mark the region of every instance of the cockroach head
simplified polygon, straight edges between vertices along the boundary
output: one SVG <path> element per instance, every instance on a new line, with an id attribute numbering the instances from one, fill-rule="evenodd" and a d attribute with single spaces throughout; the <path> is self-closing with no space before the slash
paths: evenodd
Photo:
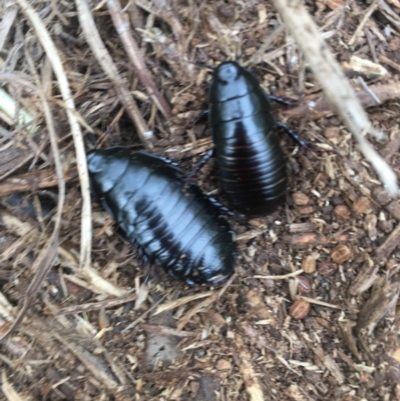
<path id="1" fill-rule="evenodd" d="M 220 64 L 215 70 L 215 77 L 221 81 L 219 82 L 224 82 L 228 84 L 236 80 L 240 74 L 241 68 L 236 62 L 232 61 L 228 61 Z"/>

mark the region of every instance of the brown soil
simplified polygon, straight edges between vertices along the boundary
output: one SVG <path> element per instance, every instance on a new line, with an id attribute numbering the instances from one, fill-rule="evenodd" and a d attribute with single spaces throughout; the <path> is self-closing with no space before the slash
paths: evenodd
<path id="1" fill-rule="evenodd" d="M 38 15 L 58 50 L 77 111 L 66 117 L 71 107 L 63 95 L 59 75 L 53 74 L 46 45 L 22 0 L 3 8 L 0 30 L 2 88 L 23 108 L 37 118 L 31 126 L 1 110 L 0 145 L 0 323 L 3 336 L 14 323 L 13 330 L 1 342 L 0 358 L 3 386 L 2 400 L 125 400 L 146 401 L 327 400 L 350 401 L 400 400 L 399 277 L 400 203 L 388 195 L 370 164 L 366 162 L 349 132 L 325 101 L 317 81 L 271 3 L 258 0 L 197 1 L 138 1 L 120 4 L 131 28 L 125 29 L 117 0 L 92 3 L 90 12 L 115 71 L 106 70 L 90 34 L 81 25 L 86 11 L 71 1 L 29 2 L 31 10 Z M 146 149 L 180 162 L 186 172 L 212 144 L 203 122 L 188 127 L 207 106 L 207 90 L 212 73 L 202 65 L 213 66 L 227 59 L 237 59 L 256 75 L 268 93 L 298 101 L 294 107 L 274 106 L 275 118 L 288 123 L 310 145 L 302 149 L 283 132 L 281 138 L 290 177 L 288 201 L 270 216 L 252 220 L 252 230 L 234 222 L 239 252 L 235 275 L 219 288 L 190 287 L 167 276 L 160 268 L 153 268 L 149 285 L 142 284 L 147 273 L 138 260 L 136 250 L 120 235 L 115 224 L 96 202 L 92 202 L 93 252 L 81 253 L 81 221 L 82 199 L 77 166 L 83 158 L 76 150 L 83 135 L 86 150 L 120 144 Z M 386 135 L 381 141 L 367 138 L 399 176 L 400 6 L 399 0 L 375 1 L 370 7 L 360 1 L 327 0 L 307 3 L 307 7 L 360 98 L 374 127 Z M 215 165 L 211 161 L 198 177 L 198 185 L 224 202 L 215 173 Z M 54 234 L 61 186 L 54 163 L 61 160 L 66 186 L 66 196 L 58 235 Z M 319 104 L 317 113 L 306 106 L 311 99 Z M 25 302 L 26 313 L 21 322 L 15 321 Z M 60 156 L 56 155 L 50 145 L 55 138 Z M 378 105 L 369 92 L 373 91 L 383 103 Z M 153 139 L 145 136 L 146 129 L 154 133 Z M 46 117 L 46 103 L 52 114 Z"/>

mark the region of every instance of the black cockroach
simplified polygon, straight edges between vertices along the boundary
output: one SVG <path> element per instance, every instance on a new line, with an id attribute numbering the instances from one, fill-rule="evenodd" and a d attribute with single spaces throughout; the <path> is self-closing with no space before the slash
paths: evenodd
<path id="1" fill-rule="evenodd" d="M 285 128 L 295 139 L 301 142 L 297 136 L 282 123 L 275 121 L 271 113 L 270 98 L 280 101 L 280 98 L 270 97 L 265 93 L 256 77 L 251 72 L 232 61 L 221 63 L 215 70 L 208 94 L 209 106 L 208 114 L 215 148 L 207 153 L 197 167 L 196 172 L 213 155 L 215 154 L 222 188 L 228 201 L 235 210 L 247 216 L 254 217 L 267 215 L 275 210 L 279 205 L 283 204 L 286 196 L 287 186 L 286 160 L 280 145 L 276 130 L 278 126 Z"/>
<path id="2" fill-rule="evenodd" d="M 233 273 L 236 256 L 235 246 L 232 233 L 226 219 L 221 216 L 220 209 L 216 201 L 208 197 L 195 185 L 184 186 L 185 180 L 179 169 L 166 159 L 143 152 L 137 152 L 131 155 L 129 149 L 124 147 L 112 147 L 107 149 L 93 151 L 88 154 L 88 166 L 92 190 L 101 200 L 104 207 L 115 219 L 130 241 L 139 248 L 143 256 L 165 269 L 171 276 L 184 280 L 190 285 L 206 283 L 216 284 L 228 277 Z"/>

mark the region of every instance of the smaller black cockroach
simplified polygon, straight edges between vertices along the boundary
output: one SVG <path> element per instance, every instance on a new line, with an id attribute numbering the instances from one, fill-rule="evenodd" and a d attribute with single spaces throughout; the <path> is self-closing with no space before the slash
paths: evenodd
<path id="1" fill-rule="evenodd" d="M 179 169 L 166 159 L 143 152 L 137 152 L 131 155 L 129 149 L 124 147 L 114 147 L 101 150 L 92 151 L 87 156 L 90 179 L 93 192 L 99 197 L 104 207 L 116 220 L 130 241 L 151 261 L 164 268 L 171 276 L 184 280 L 190 285 L 207 283 L 216 284 L 233 274 L 236 255 L 233 234 L 225 218 L 220 215 L 220 209 L 216 201 L 206 196 L 197 186 L 193 185 L 184 188 L 184 178 Z"/>
<path id="2" fill-rule="evenodd" d="M 215 70 L 208 94 L 209 106 L 208 112 L 214 145 L 214 149 L 206 154 L 195 170 L 196 172 L 214 154 L 217 162 L 221 185 L 229 203 L 235 210 L 247 216 L 253 217 L 264 216 L 272 212 L 285 201 L 287 185 L 286 160 L 280 145 L 276 127 L 284 127 L 297 141 L 302 142 L 295 133 L 273 118 L 269 97 L 261 87 L 259 82 L 253 74 L 235 62 L 229 61 L 219 65 Z"/>

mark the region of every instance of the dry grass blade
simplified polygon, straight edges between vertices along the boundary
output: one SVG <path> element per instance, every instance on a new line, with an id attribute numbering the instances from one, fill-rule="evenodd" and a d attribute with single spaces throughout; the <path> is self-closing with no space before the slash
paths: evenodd
<path id="1" fill-rule="evenodd" d="M 188 54 L 188 44 L 192 41 L 198 30 L 198 25 L 200 21 L 196 15 L 191 16 L 194 25 L 191 32 L 187 32 L 176 12 L 176 5 L 174 1 L 166 0 L 160 0 L 156 2 L 147 0 L 135 0 L 135 2 L 130 2 L 125 9 L 128 13 L 137 14 L 144 10 L 152 16 L 145 28 L 141 23 L 134 25 L 136 31 L 142 35 L 143 40 L 150 42 L 156 54 L 158 54 L 180 78 L 184 82 L 191 83 L 197 78 L 195 76 L 194 65 L 187 60 L 191 59 Z M 168 25 L 174 37 L 172 41 L 168 39 L 163 30 L 160 30 L 153 25 L 156 18 L 161 20 Z M 134 17 L 131 21 L 135 21 Z"/>
<path id="2" fill-rule="evenodd" d="M 335 309 L 343 309 L 339 306 L 315 299 L 303 296 L 300 297 L 300 298 L 310 303 Z"/>
<path id="3" fill-rule="evenodd" d="M 113 296 L 120 297 L 126 295 L 126 290 L 121 289 L 114 285 L 109 281 L 103 278 L 99 275 L 98 271 L 90 267 L 83 269 L 77 270 L 74 266 L 70 266 L 74 271 L 75 275 L 69 275 L 65 276 L 68 280 L 89 290 L 95 293 L 101 294 L 105 294 Z M 59 252 L 65 256 L 66 252 L 63 248 L 59 248 Z M 85 280 L 82 280 L 78 277 L 81 277 Z"/>
<path id="4" fill-rule="evenodd" d="M 19 150 L 15 149 L 6 155 L 4 151 L 0 153 L 1 157 L 0 172 L 0 181 L 2 181 L 11 175 L 21 167 L 33 159 L 35 155 L 31 152 L 22 151 L 18 149 Z M 10 137 L 14 136 L 18 132 L 23 129 L 19 125 L 18 129 L 10 133 Z M 0 119 L 4 120 L 2 114 L 0 111 Z"/>
<path id="5" fill-rule="evenodd" d="M 65 103 L 65 108 L 70 126 L 74 142 L 83 201 L 82 209 L 81 236 L 80 266 L 89 267 L 91 263 L 91 242 L 92 238 L 91 219 L 91 201 L 89 189 L 89 181 L 87 168 L 86 157 L 82 134 L 78 121 L 75 116 L 75 105 L 66 75 L 59 55 L 56 47 L 41 19 L 29 3 L 25 0 L 16 0 L 33 27 L 48 57 L 58 82 L 59 88 Z"/>
<path id="6" fill-rule="evenodd" d="M 160 0 L 156 2 L 145 0 L 137 0 L 134 2 L 136 6 L 140 7 L 150 13 L 155 15 L 159 18 L 163 19 L 169 26 L 174 34 L 175 40 L 177 42 L 178 50 L 179 54 L 183 56 L 187 49 L 187 45 L 185 44 L 188 40 L 187 34 L 181 21 L 178 19 L 174 9 L 174 3 L 169 0 Z M 193 35 L 193 31 L 189 36 Z"/>
<path id="7" fill-rule="evenodd" d="M 122 333 L 125 333 L 137 325 L 139 322 L 144 320 L 144 318 L 148 316 L 165 298 L 167 296 L 165 295 L 151 307 L 138 318 L 134 321 L 130 323 L 127 327 L 122 330 Z"/>
<path id="8" fill-rule="evenodd" d="M 72 282 L 97 294 L 103 294 L 119 297 L 125 296 L 127 291 L 119 288 L 107 280 L 101 277 L 98 271 L 90 267 L 84 269 L 80 269 L 77 260 L 73 254 L 66 248 L 59 246 L 58 253 L 62 265 L 66 266 L 75 273 L 72 275 L 65 275 L 65 278 Z M 40 233 L 36 227 L 28 222 L 23 222 L 16 217 L 4 211 L 0 212 L 0 224 L 6 228 L 11 233 L 13 233 L 22 238 L 17 241 L 0 255 L 0 262 L 4 262 L 22 248 L 26 248 L 30 244 L 39 239 Z M 79 278 L 80 276 L 83 280 Z"/>
<path id="9" fill-rule="evenodd" d="M 196 305 L 185 314 L 178 322 L 177 326 L 177 330 L 182 330 L 185 325 L 189 322 L 191 318 L 201 310 L 207 307 L 220 298 L 225 292 L 235 279 L 237 275 L 233 274 L 231 277 L 218 292 L 214 292 L 207 298 L 201 302 Z"/>
<path id="10" fill-rule="evenodd" d="M 196 315 L 200 311 L 205 308 L 206 308 L 218 299 L 218 293 L 214 293 L 201 302 L 197 304 L 192 308 L 178 321 L 177 328 L 178 330 L 182 330 L 194 315 Z"/>
<path id="11" fill-rule="evenodd" d="M 151 74 L 146 65 L 142 55 L 141 55 L 139 47 L 130 32 L 130 28 L 128 20 L 123 14 L 120 4 L 118 0 L 107 0 L 107 6 L 116 29 L 120 37 L 125 50 L 131 62 L 135 68 L 138 76 L 140 80 L 145 87 L 153 101 L 164 116 L 168 119 L 171 117 L 171 108 L 157 88 Z"/>
<path id="12" fill-rule="evenodd" d="M 273 31 L 272 35 L 268 36 L 261 45 L 247 61 L 241 64 L 245 67 L 257 64 L 262 60 L 265 55 L 266 52 L 274 41 L 280 35 L 284 32 L 284 28 L 283 24 L 281 25 L 280 25 Z"/>
<path id="13" fill-rule="evenodd" d="M 358 142 L 362 153 L 373 166 L 389 193 L 393 196 L 397 196 L 399 191 L 396 175 L 383 158 L 374 150 L 365 137 L 366 133 L 375 133 L 367 116 L 356 95 L 325 42 L 320 35 L 317 27 L 303 4 L 299 2 L 294 3 L 289 0 L 274 0 L 275 5 L 289 30 L 302 50 L 315 75 L 320 83 L 328 100 L 332 103 L 343 120 Z"/>
<path id="14" fill-rule="evenodd" d="M 76 357 L 80 359 L 85 366 L 93 375 L 101 383 L 106 386 L 108 390 L 114 391 L 118 388 L 118 383 L 111 377 L 107 368 L 103 364 L 98 357 L 92 354 L 85 349 L 81 346 L 70 341 L 65 338 L 58 333 L 54 332 L 53 336 L 72 352 Z"/>
<path id="15" fill-rule="evenodd" d="M 18 394 L 14 389 L 11 383 L 8 382 L 6 375 L 6 374 L 3 370 L 2 375 L 2 382 L 3 382 L 2 386 L 2 390 L 8 401 L 25 401 L 23 400 L 25 399 L 18 395 Z"/>
<path id="16" fill-rule="evenodd" d="M 156 315 L 163 312 L 174 309 L 178 307 L 186 304 L 194 300 L 203 298 L 208 297 L 216 293 L 213 291 L 209 291 L 204 293 L 195 294 L 177 299 L 160 305 L 157 308 L 154 314 L 155 315 Z"/>
<path id="17" fill-rule="evenodd" d="M 154 139 L 153 131 L 150 131 L 141 115 L 139 110 L 128 89 L 126 89 L 127 83 L 121 78 L 115 65 L 99 34 L 88 4 L 87 0 L 76 0 L 76 4 L 78 11 L 78 15 L 81 27 L 87 41 L 99 63 L 114 85 L 120 97 L 121 101 L 137 129 L 138 134 L 144 146 L 148 148 L 153 148 L 152 141 Z"/>
<path id="18" fill-rule="evenodd" d="M 53 155 L 58 184 L 58 203 L 53 232 L 47 244 L 41 251 L 32 268 L 36 273 L 31 283 L 26 292 L 23 306 L 19 314 L 10 328 L 10 330 L 0 337 L 2 339 L 15 329 L 24 316 L 46 276 L 53 265 L 56 256 L 59 243 L 59 235 L 63 210 L 65 199 L 65 182 L 62 169 L 62 165 L 58 145 L 58 140 L 55 129 L 52 113 L 42 88 L 38 74 L 36 73 L 33 61 L 29 54 L 26 51 L 26 59 L 35 77 L 37 85 L 39 89 L 39 95 L 41 100 L 46 122 L 48 129 L 50 142 Z"/>
<path id="19" fill-rule="evenodd" d="M 126 303 L 134 301 L 137 297 L 136 293 L 134 294 L 128 294 L 119 298 L 101 301 L 94 303 L 90 303 L 78 305 L 75 305 L 68 307 L 63 308 L 58 311 L 56 315 L 62 315 L 82 313 L 86 313 L 92 311 L 110 308 Z"/>
<path id="20" fill-rule="evenodd" d="M 21 322 L 30 306 L 34 296 L 40 287 L 40 286 L 53 264 L 57 254 L 58 236 L 58 228 L 56 233 L 54 230 L 53 234 L 38 256 L 33 267 L 37 268 L 37 272 L 30 284 L 25 294 L 24 304 L 15 320 L 13 322 L 10 328 L 0 336 L 0 340 L 4 339 L 8 335 L 16 329 Z"/>

